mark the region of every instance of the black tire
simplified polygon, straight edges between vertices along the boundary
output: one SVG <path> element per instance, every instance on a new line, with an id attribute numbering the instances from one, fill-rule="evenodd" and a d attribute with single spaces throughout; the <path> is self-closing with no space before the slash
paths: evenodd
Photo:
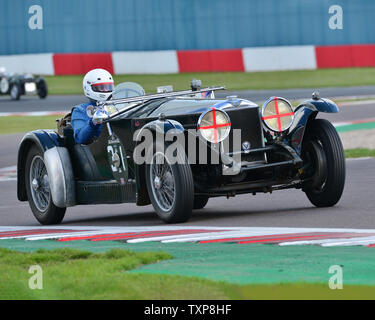
<path id="1" fill-rule="evenodd" d="M 38 204 L 33 199 L 36 198 L 34 190 L 34 198 L 30 179 L 30 172 L 32 163 L 35 158 L 40 162 L 43 158 L 43 152 L 35 145 L 30 148 L 26 159 L 25 172 L 25 178 L 26 190 L 29 203 L 31 209 L 35 217 L 41 224 L 46 225 L 57 224 L 61 223 L 64 217 L 67 208 L 60 208 L 55 206 L 52 201 L 51 192 L 48 197 L 44 198 L 48 204 L 44 210 L 38 209 Z"/>
<path id="2" fill-rule="evenodd" d="M 210 197 L 204 196 L 195 196 L 194 199 L 193 209 L 201 209 L 205 207 L 208 202 L 209 198 Z"/>
<path id="3" fill-rule="evenodd" d="M 0 92 L 1 94 L 5 94 L 9 93 L 9 82 L 7 78 L 5 77 L 0 77 Z"/>
<path id="4" fill-rule="evenodd" d="M 157 197 L 157 193 L 155 185 L 155 181 L 152 176 L 153 162 L 146 164 L 146 174 L 145 174 L 148 193 L 152 204 L 159 217 L 166 223 L 180 223 L 185 222 L 191 217 L 194 200 L 194 186 L 192 172 L 184 150 L 179 149 L 178 155 L 179 163 L 169 164 L 168 156 L 165 152 L 156 153 L 155 154 L 151 147 L 149 151 L 152 155 L 149 159 L 153 158 L 157 156 L 165 157 L 167 163 L 170 169 L 169 174 L 173 179 L 174 183 L 173 200 L 170 208 L 163 208 Z M 160 178 L 160 189 L 165 185 L 164 176 Z M 164 149 L 166 150 L 169 144 L 165 144 Z"/>
<path id="5" fill-rule="evenodd" d="M 17 83 L 12 83 L 10 87 L 10 95 L 12 100 L 19 100 L 21 95 L 21 89 L 19 84 Z"/>
<path id="6" fill-rule="evenodd" d="M 341 140 L 334 126 L 328 121 L 324 119 L 315 119 L 309 124 L 303 144 L 302 155 L 305 161 L 310 162 L 312 170 L 310 170 L 311 180 L 303 186 L 303 190 L 312 204 L 318 207 L 327 207 L 334 206 L 340 199 L 344 190 L 346 172 L 345 165 L 345 156 Z"/>
<path id="7" fill-rule="evenodd" d="M 43 99 L 47 97 L 48 93 L 47 85 L 45 80 L 43 79 L 41 79 L 38 83 L 38 88 L 37 90 L 39 98 Z"/>

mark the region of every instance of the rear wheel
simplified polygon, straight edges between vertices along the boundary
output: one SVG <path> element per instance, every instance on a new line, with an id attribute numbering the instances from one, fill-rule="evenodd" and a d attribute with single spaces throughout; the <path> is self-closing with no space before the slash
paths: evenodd
<path id="1" fill-rule="evenodd" d="M 9 83 L 7 78 L 6 77 L 2 77 L 0 80 L 0 93 L 2 94 L 6 94 L 8 92 L 9 88 Z"/>
<path id="2" fill-rule="evenodd" d="M 53 204 L 47 169 L 44 162 L 43 154 L 37 146 L 31 147 L 26 159 L 25 175 L 26 191 L 30 207 L 35 217 L 40 223 L 45 225 L 58 224 L 63 220 L 65 214 L 66 208 L 61 208 L 57 207 Z"/>
<path id="3" fill-rule="evenodd" d="M 150 199 L 155 210 L 158 215 L 164 222 L 171 223 L 178 223 L 187 221 L 190 217 L 192 212 L 194 200 L 194 187 L 191 169 L 186 157 L 184 150 L 180 150 L 177 154 L 181 161 L 174 163 L 164 151 L 157 151 L 152 155 L 150 163 L 146 165 L 146 183 Z M 164 148 L 165 149 L 169 146 L 166 144 Z M 155 150 L 162 150 L 160 147 Z"/>
<path id="4" fill-rule="evenodd" d="M 318 207 L 325 207 L 334 206 L 340 199 L 343 192 L 345 181 L 345 156 L 341 140 L 334 126 L 328 121 L 324 119 L 315 119 L 310 124 L 303 144 L 302 155 L 303 159 L 306 164 L 305 176 L 306 180 L 304 184 L 303 189 L 312 204 Z"/>

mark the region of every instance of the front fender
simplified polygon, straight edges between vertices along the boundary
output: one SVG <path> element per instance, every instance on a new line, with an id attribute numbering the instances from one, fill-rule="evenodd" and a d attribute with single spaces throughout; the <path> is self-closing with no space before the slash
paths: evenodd
<path id="1" fill-rule="evenodd" d="M 28 201 L 27 197 L 25 179 L 25 170 L 27 154 L 32 146 L 35 145 L 43 152 L 50 182 L 52 198 L 53 201 L 56 206 L 61 207 L 73 205 L 74 201 L 74 177 L 69 155 L 65 147 L 63 139 L 53 130 L 35 130 L 37 131 L 28 132 L 21 141 L 18 152 L 17 167 L 17 196 L 20 201 Z M 64 181 L 64 186 L 60 185 Z M 60 179 L 63 175 L 64 179 Z"/>
<path id="2" fill-rule="evenodd" d="M 288 144 L 292 146 L 297 152 L 299 154 L 301 153 L 303 137 L 309 122 L 317 117 L 318 112 L 337 113 L 339 110 L 338 106 L 332 101 L 328 99 L 318 98 L 320 99 L 313 99 L 307 100 L 298 105 L 294 112 L 295 116 L 294 122 L 290 128 L 288 133 L 286 137 Z"/>
<path id="3" fill-rule="evenodd" d="M 146 130 L 149 130 L 152 134 L 153 139 L 159 135 L 164 137 L 167 132 L 175 134 L 184 134 L 185 129 L 183 127 L 178 121 L 169 119 L 162 120 L 158 119 L 147 123 L 140 129 L 135 131 L 133 137 L 136 144 L 136 148 L 140 145 L 142 137 L 147 135 L 144 134 Z M 136 166 L 137 195 L 137 205 L 147 205 L 151 203 L 147 191 L 145 173 L 145 163 Z"/>
<path id="4" fill-rule="evenodd" d="M 149 130 L 154 134 L 159 134 L 163 135 L 167 133 L 167 132 L 171 134 L 183 134 L 185 130 L 182 125 L 178 121 L 170 119 L 168 119 L 162 120 L 158 119 L 150 122 L 143 126 L 135 135 L 135 141 L 138 142 L 140 141 L 140 138 L 145 130 Z"/>
<path id="5" fill-rule="evenodd" d="M 298 105 L 295 111 L 299 110 L 300 108 L 307 107 L 313 111 L 320 112 L 333 113 L 337 113 L 339 110 L 337 104 L 332 101 L 333 100 L 320 98 L 318 99 L 313 99 L 307 100 Z"/>

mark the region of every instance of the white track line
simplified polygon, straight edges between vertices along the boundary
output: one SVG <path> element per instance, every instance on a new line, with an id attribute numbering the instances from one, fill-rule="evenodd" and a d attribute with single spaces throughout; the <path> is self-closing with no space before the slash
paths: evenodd
<path id="1" fill-rule="evenodd" d="M 23 116 L 44 116 L 55 115 L 57 116 L 64 115 L 69 111 L 36 111 L 32 112 L 0 112 L 0 117 L 14 116 L 18 116 L 22 117 Z"/>
<path id="2" fill-rule="evenodd" d="M 369 240 L 369 237 L 354 237 L 352 238 L 338 238 L 324 239 L 310 240 L 294 241 L 282 242 L 278 244 L 281 246 L 292 246 L 297 245 L 295 246 L 302 245 L 321 245 L 333 243 L 341 243 L 351 241 L 356 239 L 359 240 L 365 239 Z"/>
<path id="3" fill-rule="evenodd" d="M 190 234 L 174 235 L 165 236 L 153 237 L 144 238 L 130 239 L 126 241 L 129 243 L 138 243 L 143 242 L 160 241 L 164 243 L 173 242 L 185 242 L 185 239 L 189 239 L 194 237 L 194 235 L 203 237 L 205 239 L 212 237 L 212 232 L 207 232 L 209 233 Z M 222 231 L 224 232 L 219 232 L 214 235 L 213 237 L 217 237 L 222 238 L 227 235 L 229 236 L 230 232 L 231 231 Z M 191 240 L 186 240 L 189 241 Z"/>
<path id="4" fill-rule="evenodd" d="M 26 241 L 30 241 L 54 239 L 60 239 L 74 237 L 78 237 L 93 236 L 108 233 L 104 231 L 90 231 L 88 232 L 75 232 L 59 234 L 53 233 L 54 234 L 44 235 L 46 234 L 33 236 L 32 235 L 25 238 Z"/>
<path id="5" fill-rule="evenodd" d="M 11 166 L 0 168 L 0 173 L 4 171 L 17 171 L 17 166 L 13 165 L 15 166 Z"/>
<path id="6" fill-rule="evenodd" d="M 346 239 L 342 241 L 338 242 L 331 242 L 322 244 L 322 246 L 326 247 L 337 246 L 342 246 L 367 245 L 375 243 L 375 237 L 373 236 L 374 237 L 362 238 L 358 238 Z"/>
<path id="7" fill-rule="evenodd" d="M 17 180 L 17 166 L 10 166 L 8 167 L 0 168 L 0 181 L 12 181 Z"/>
<path id="8" fill-rule="evenodd" d="M 361 157 L 357 158 L 348 158 L 345 160 L 350 161 L 357 160 L 355 161 L 362 160 L 366 160 L 375 159 L 375 157 Z"/>
<path id="9" fill-rule="evenodd" d="M 340 107 L 355 106 L 360 105 L 375 104 L 375 100 L 371 99 L 372 100 L 367 100 L 351 101 L 339 102 L 338 105 Z M 334 98 L 337 100 L 347 99 L 351 98 L 353 99 L 364 98 L 369 97 L 367 98 L 372 98 L 375 96 L 371 95 L 369 96 L 363 96 L 355 97 L 357 96 L 351 97 L 344 97 Z"/>
<path id="10" fill-rule="evenodd" d="M 215 240 L 231 238 L 251 237 L 256 236 L 271 236 L 279 233 L 275 232 L 260 232 L 242 231 L 240 232 L 236 231 L 238 232 L 226 233 L 217 233 L 213 235 L 208 233 L 207 237 L 205 234 L 189 235 L 183 238 L 160 241 L 163 243 L 180 242 L 196 242 L 208 240 Z M 286 232 L 285 234 L 289 233 L 293 234 L 295 232 Z"/>

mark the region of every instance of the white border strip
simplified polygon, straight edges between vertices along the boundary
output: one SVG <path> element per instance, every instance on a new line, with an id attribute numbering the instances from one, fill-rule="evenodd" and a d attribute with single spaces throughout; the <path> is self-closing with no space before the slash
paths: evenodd
<path id="1" fill-rule="evenodd" d="M 315 46 L 281 46 L 279 47 L 259 47 L 245 48 L 242 50 L 244 62 L 245 72 L 264 71 L 289 70 L 308 69 L 317 69 Z"/>
<path id="2" fill-rule="evenodd" d="M 23 73 L 32 73 L 46 75 L 54 75 L 53 54 L 51 53 L 42 53 L 40 54 L 31 54 L 9 55 L 0 55 L 0 66 L 5 67 L 8 72 Z"/>
<path id="3" fill-rule="evenodd" d="M 36 111 L 32 112 L 0 112 L 0 117 L 3 116 L 3 117 L 12 116 L 45 116 L 54 115 L 58 116 L 60 115 L 64 115 L 69 111 Z"/>
<path id="4" fill-rule="evenodd" d="M 174 50 L 167 50 L 163 51 L 134 51 L 112 52 L 112 60 L 115 74 L 148 74 L 171 73 L 178 73 L 179 69 L 177 57 L 177 52 Z"/>

